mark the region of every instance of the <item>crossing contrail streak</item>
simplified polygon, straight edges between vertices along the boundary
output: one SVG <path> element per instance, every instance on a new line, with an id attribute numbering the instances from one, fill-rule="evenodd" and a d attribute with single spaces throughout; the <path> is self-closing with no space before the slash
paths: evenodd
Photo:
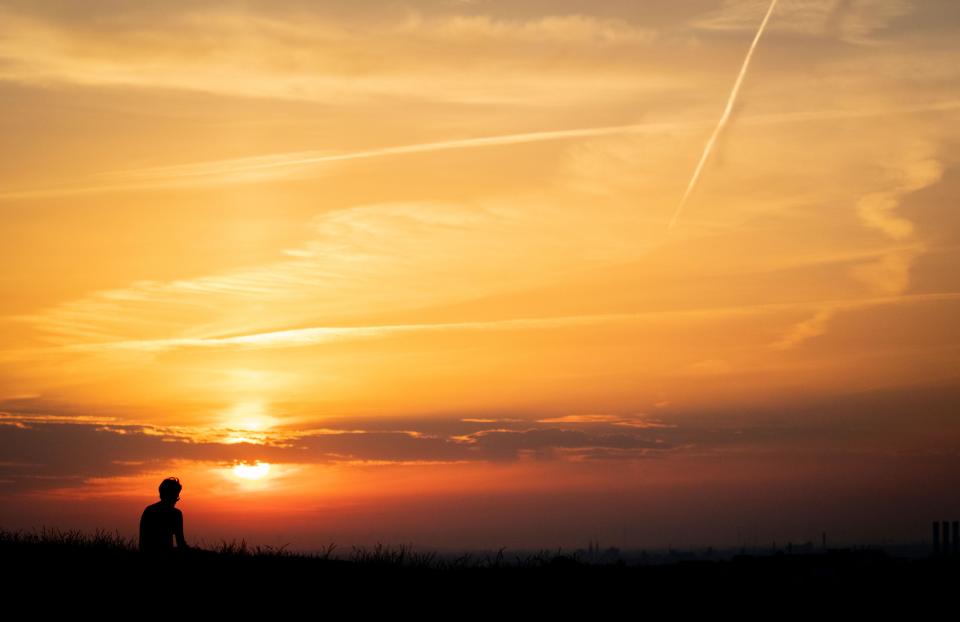
<path id="1" fill-rule="evenodd" d="M 676 208 L 667 229 L 672 229 L 697 182 L 704 166 L 712 150 L 718 136 L 728 121 L 742 83 L 745 77 L 751 58 L 778 0 L 772 0 L 766 13 L 749 48 L 722 115 L 708 141 L 680 202 Z"/>

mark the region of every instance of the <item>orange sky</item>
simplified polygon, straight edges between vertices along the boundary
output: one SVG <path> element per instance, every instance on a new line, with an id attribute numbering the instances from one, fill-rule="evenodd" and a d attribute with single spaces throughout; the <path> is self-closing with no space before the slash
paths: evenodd
<path id="1" fill-rule="evenodd" d="M 960 515 L 960 500 L 943 492 L 959 483 L 960 218 L 958 213 L 960 9 L 950 0 L 778 0 L 723 128 L 674 226 L 668 227 L 721 115 L 768 1 L 716 0 L 587 3 L 571 1 L 252 2 L 230 8 L 217 3 L 13 1 L 0 1 L 0 414 L 0 526 L 102 527 L 128 533 L 166 475 L 181 476 L 188 539 L 233 538 L 301 546 L 391 541 L 446 547 L 583 546 L 592 538 L 616 546 L 725 545 L 749 539 L 816 540 L 824 529 L 850 541 L 921 539 L 932 521 Z"/>

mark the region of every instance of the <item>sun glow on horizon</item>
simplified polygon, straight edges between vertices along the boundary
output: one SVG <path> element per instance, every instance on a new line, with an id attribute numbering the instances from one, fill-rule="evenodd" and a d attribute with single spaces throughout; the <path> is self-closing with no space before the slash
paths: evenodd
<path id="1" fill-rule="evenodd" d="M 258 461 L 254 464 L 239 463 L 234 465 L 232 469 L 233 474 L 237 477 L 244 480 L 263 480 L 270 472 L 271 464 Z"/>

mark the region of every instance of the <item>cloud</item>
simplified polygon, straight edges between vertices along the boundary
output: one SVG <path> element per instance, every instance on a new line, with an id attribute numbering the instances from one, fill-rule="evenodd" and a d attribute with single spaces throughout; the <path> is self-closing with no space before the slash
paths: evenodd
<path id="1" fill-rule="evenodd" d="M 943 165 L 932 154 L 934 147 L 928 142 L 918 142 L 908 146 L 898 154 L 898 160 L 888 165 L 886 174 L 890 180 L 888 189 L 867 194 L 857 204 L 857 214 L 865 226 L 881 232 L 891 239 L 899 241 L 914 237 L 914 226 L 911 221 L 894 213 L 904 197 L 938 182 L 943 174 Z M 914 259 L 925 250 L 923 246 L 908 250 L 893 250 L 875 262 L 850 268 L 855 277 L 872 286 L 875 293 L 891 295 L 905 291 L 909 283 L 909 271 Z"/>
<path id="2" fill-rule="evenodd" d="M 669 424 L 666 424 L 659 420 L 641 413 L 633 415 L 595 414 L 580 414 L 538 419 L 537 423 L 574 424 L 580 424 L 605 426 L 609 425 L 645 429 L 673 427 Z"/>
<path id="3" fill-rule="evenodd" d="M 687 366 L 684 372 L 687 374 L 697 376 L 721 376 L 733 373 L 735 370 L 734 366 L 728 361 L 721 359 L 712 358 L 697 361 Z"/>
<path id="4" fill-rule="evenodd" d="M 826 308 L 819 311 L 811 317 L 795 325 L 779 340 L 771 344 L 770 347 L 776 350 L 786 350 L 795 347 L 809 339 L 823 334 L 826 332 L 828 321 L 836 313 L 836 309 L 830 308 Z"/>
<path id="5" fill-rule="evenodd" d="M 793 0 L 783 3 L 778 12 L 778 17 L 770 26 L 771 30 L 814 36 L 825 36 L 836 37 L 851 43 L 870 44 L 878 34 L 895 20 L 915 10 L 915 4 L 907 0 Z M 761 14 L 768 4 L 763 0 L 745 2 L 738 0 L 726 0 L 721 7 L 695 20 L 694 25 L 702 30 L 729 31 L 752 30 L 756 27 L 757 16 Z"/>
<path id="6" fill-rule="evenodd" d="M 436 37 L 454 41 L 491 39 L 500 42 L 513 40 L 539 44 L 549 43 L 576 44 L 634 44 L 638 43 L 653 44 L 658 40 L 658 33 L 653 30 L 645 29 L 621 19 L 599 17 L 579 14 L 565 15 L 550 15 L 529 19 L 511 19 L 499 18 L 489 15 L 460 15 L 435 17 L 413 12 L 398 26 L 398 31 L 418 34 L 427 32 Z"/>
<path id="7" fill-rule="evenodd" d="M 877 293 L 896 294 L 906 290 L 910 280 L 910 268 L 915 258 L 920 255 L 918 251 L 892 251 L 885 254 L 877 261 L 852 267 L 850 271 L 853 276 L 872 287 Z"/>
<path id="8" fill-rule="evenodd" d="M 215 187 L 318 176 L 325 166 L 360 160 L 459 150 L 555 141 L 586 141 L 572 147 L 567 155 L 569 171 L 574 177 L 569 183 L 589 192 L 611 193 L 617 190 L 617 175 L 611 179 L 609 167 L 628 169 L 634 184 L 645 177 L 653 179 L 652 173 L 643 173 L 653 159 L 653 143 L 662 151 L 677 133 L 693 131 L 714 123 L 706 118 L 700 121 L 663 121 L 618 125 L 574 128 L 484 136 L 399 145 L 339 153 L 323 150 L 288 152 L 144 168 L 109 171 L 85 179 L 75 180 L 51 187 L 18 189 L 0 193 L 0 200 L 17 201 L 117 192 Z M 738 122 L 743 125 L 765 126 L 928 113 L 960 111 L 960 100 L 943 100 L 920 104 L 874 108 L 829 109 L 745 116 Z M 311 256 L 308 251 L 293 248 L 286 253 L 292 256 Z M 604 137 L 613 137 L 605 142 L 597 142 Z M 879 197 L 886 197 L 888 193 L 879 193 Z M 642 152 L 651 152 L 649 158 Z"/>
<path id="9" fill-rule="evenodd" d="M 550 62 L 549 48 L 579 49 L 582 54 L 606 54 L 611 45 L 623 50 L 650 47 L 656 37 L 651 32 L 620 20 L 578 15 L 559 15 L 528 19 L 505 20 L 483 15 L 425 17 L 413 11 L 400 18 L 387 12 L 364 21 L 326 17 L 307 11 L 272 7 L 272 11 L 194 5 L 161 13 L 120 10 L 103 20 L 67 20 L 36 12 L 4 10 L 0 22 L 0 78 L 32 85 L 71 83 L 93 87 L 108 86 L 186 90 L 230 96 L 299 100 L 337 104 L 356 104 L 384 98 L 401 98 L 409 100 L 529 105 L 530 101 L 583 101 L 588 97 L 617 97 L 651 88 L 653 80 L 624 86 L 623 71 L 590 71 L 569 64 L 561 67 Z M 659 84 L 670 84 L 670 78 L 664 74 Z M 526 51 L 521 57 L 516 54 L 517 45 Z M 445 53 L 433 53 L 441 45 Z"/>
<path id="10" fill-rule="evenodd" d="M 0 195 L 0 199 L 29 199 L 114 192 L 118 191 L 200 187 L 259 182 L 278 179 L 287 179 L 314 174 L 321 165 L 357 160 L 443 151 L 573 139 L 619 134 L 651 134 L 673 129 L 681 129 L 684 125 L 664 122 L 532 132 L 422 143 L 343 153 L 316 151 L 271 154 L 181 165 L 155 167 L 145 169 L 107 172 L 86 183 L 80 182 L 54 188 L 16 191 Z"/>
<path id="11" fill-rule="evenodd" d="M 167 338 L 147 340 L 125 340 L 70 344 L 48 348 L 30 348 L 8 354 L 3 360 L 12 362 L 30 354 L 55 353 L 137 353 L 147 355 L 173 350 L 193 348 L 262 349 L 305 347 L 347 341 L 381 338 L 408 333 L 479 331 L 508 331 L 524 329 L 560 328 L 601 324 L 660 320 L 666 318 L 696 320 L 700 318 L 717 320 L 724 316 L 776 314 L 786 311 L 827 306 L 829 310 L 818 311 L 814 317 L 819 319 L 806 321 L 781 342 L 789 345 L 777 347 L 791 347 L 802 340 L 820 333 L 815 331 L 837 310 L 868 308 L 874 306 L 895 305 L 960 299 L 960 292 L 941 292 L 928 294 L 841 300 L 817 300 L 798 302 L 626 313 L 562 316 L 531 317 L 500 320 L 389 325 L 311 327 L 224 337 Z M 697 373 L 724 373 L 731 370 L 724 361 L 709 360 L 699 362 L 690 369 Z"/>
<path id="12" fill-rule="evenodd" d="M 0 414 L 0 490 L 22 492 L 50 488 L 76 486 L 91 478 L 121 477 L 147 470 L 175 460 L 201 461 L 212 465 L 263 462 L 274 464 L 337 463 L 352 464 L 443 463 L 467 461 L 513 461 L 528 451 L 551 457 L 554 448 L 597 448 L 665 450 L 671 447 L 656 438 L 656 432 L 638 429 L 623 431 L 614 423 L 589 431 L 548 428 L 524 429 L 530 420 L 511 419 L 520 429 L 476 429 L 479 422 L 445 422 L 448 434 L 428 433 L 411 429 L 358 429 L 354 426 L 341 428 L 271 430 L 256 435 L 262 442 L 232 442 L 243 430 L 159 426 L 125 423 L 112 418 L 77 417 L 8 413 Z"/>
<path id="13" fill-rule="evenodd" d="M 535 428 L 526 430 L 484 430 L 459 437 L 461 441 L 469 445 L 471 450 L 489 460 L 515 460 L 522 455 L 534 456 L 541 459 L 557 457 L 556 450 L 564 449 L 611 448 L 625 450 L 635 450 L 632 457 L 640 457 L 648 450 L 665 450 L 673 447 L 655 438 L 626 433 L 593 433 L 582 430 L 576 430 L 557 428 Z"/>
<path id="14" fill-rule="evenodd" d="M 111 418 L 82 418 L 7 412 L 0 415 L 0 490 L 12 494 L 81 487 L 92 479 L 121 478 L 155 470 L 173 461 L 195 461 L 219 468 L 239 463 L 267 462 L 278 465 L 315 464 L 446 464 L 460 462 L 508 463 L 527 458 L 572 462 L 624 460 L 681 459 L 686 455 L 764 455 L 787 451 L 819 455 L 829 452 L 872 454 L 881 457 L 904 452 L 933 451 L 959 456 L 960 430 L 953 416 L 960 401 L 960 388 L 948 382 L 833 394 L 827 397 L 808 395 L 777 405 L 730 409 L 723 407 L 662 415 L 651 428 L 620 425 L 636 418 L 613 415 L 564 415 L 536 420 L 514 417 L 474 417 L 457 420 L 357 418 L 324 422 L 325 428 L 280 428 L 268 431 L 262 444 L 224 442 L 231 431 L 220 429 L 169 427 L 130 423 Z M 497 428 L 476 419 L 497 419 Z"/>
<path id="15" fill-rule="evenodd" d="M 890 176 L 894 183 L 892 188 L 864 196 L 857 204 L 857 212 L 866 226 L 879 230 L 894 240 L 902 240 L 912 235 L 914 231 L 912 222 L 893 213 L 905 195 L 922 189 L 935 183 L 941 179 L 944 170 L 941 162 L 931 155 L 932 145 L 919 143 L 901 154 L 902 161 L 891 165 Z"/>
<path id="16" fill-rule="evenodd" d="M 104 348 L 150 351 L 193 346 L 284 346 L 431 329 L 431 325 L 357 325 L 357 317 L 461 300 L 542 282 L 542 274 L 601 263 L 629 250 L 625 245 L 596 245 L 565 235 L 568 231 L 600 227 L 587 212 L 561 211 L 547 202 L 526 203 L 517 200 L 458 204 L 431 202 L 363 205 L 322 214 L 314 220 L 312 240 L 302 246 L 302 256 L 222 273 L 171 281 L 138 281 L 125 288 L 97 292 L 17 319 L 36 327 L 50 344 L 84 348 L 83 344 L 129 343 Z M 590 322 L 589 318 L 565 319 L 535 318 L 535 325 Z M 529 321 L 523 318 L 496 320 L 501 328 L 523 328 Z M 555 252 L 560 239 L 580 254 Z M 503 245 L 501 239 L 525 239 L 525 246 Z M 471 322 L 463 328 L 483 328 L 483 322 Z M 321 317 L 329 326 L 310 326 Z M 260 311 L 266 303 L 271 305 L 270 315 Z M 440 330 L 459 328 L 456 321 Z"/>

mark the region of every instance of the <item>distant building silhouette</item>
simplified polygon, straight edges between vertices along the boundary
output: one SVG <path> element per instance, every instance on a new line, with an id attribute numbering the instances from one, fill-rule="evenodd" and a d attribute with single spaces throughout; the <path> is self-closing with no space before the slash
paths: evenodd
<path id="1" fill-rule="evenodd" d="M 957 556 L 959 551 L 958 546 L 960 539 L 960 521 L 954 520 L 952 523 L 952 548 L 951 553 L 953 556 Z"/>
<path id="2" fill-rule="evenodd" d="M 955 520 L 951 521 L 932 521 L 932 555 L 936 557 L 956 557 L 960 552 L 960 521 Z"/>

